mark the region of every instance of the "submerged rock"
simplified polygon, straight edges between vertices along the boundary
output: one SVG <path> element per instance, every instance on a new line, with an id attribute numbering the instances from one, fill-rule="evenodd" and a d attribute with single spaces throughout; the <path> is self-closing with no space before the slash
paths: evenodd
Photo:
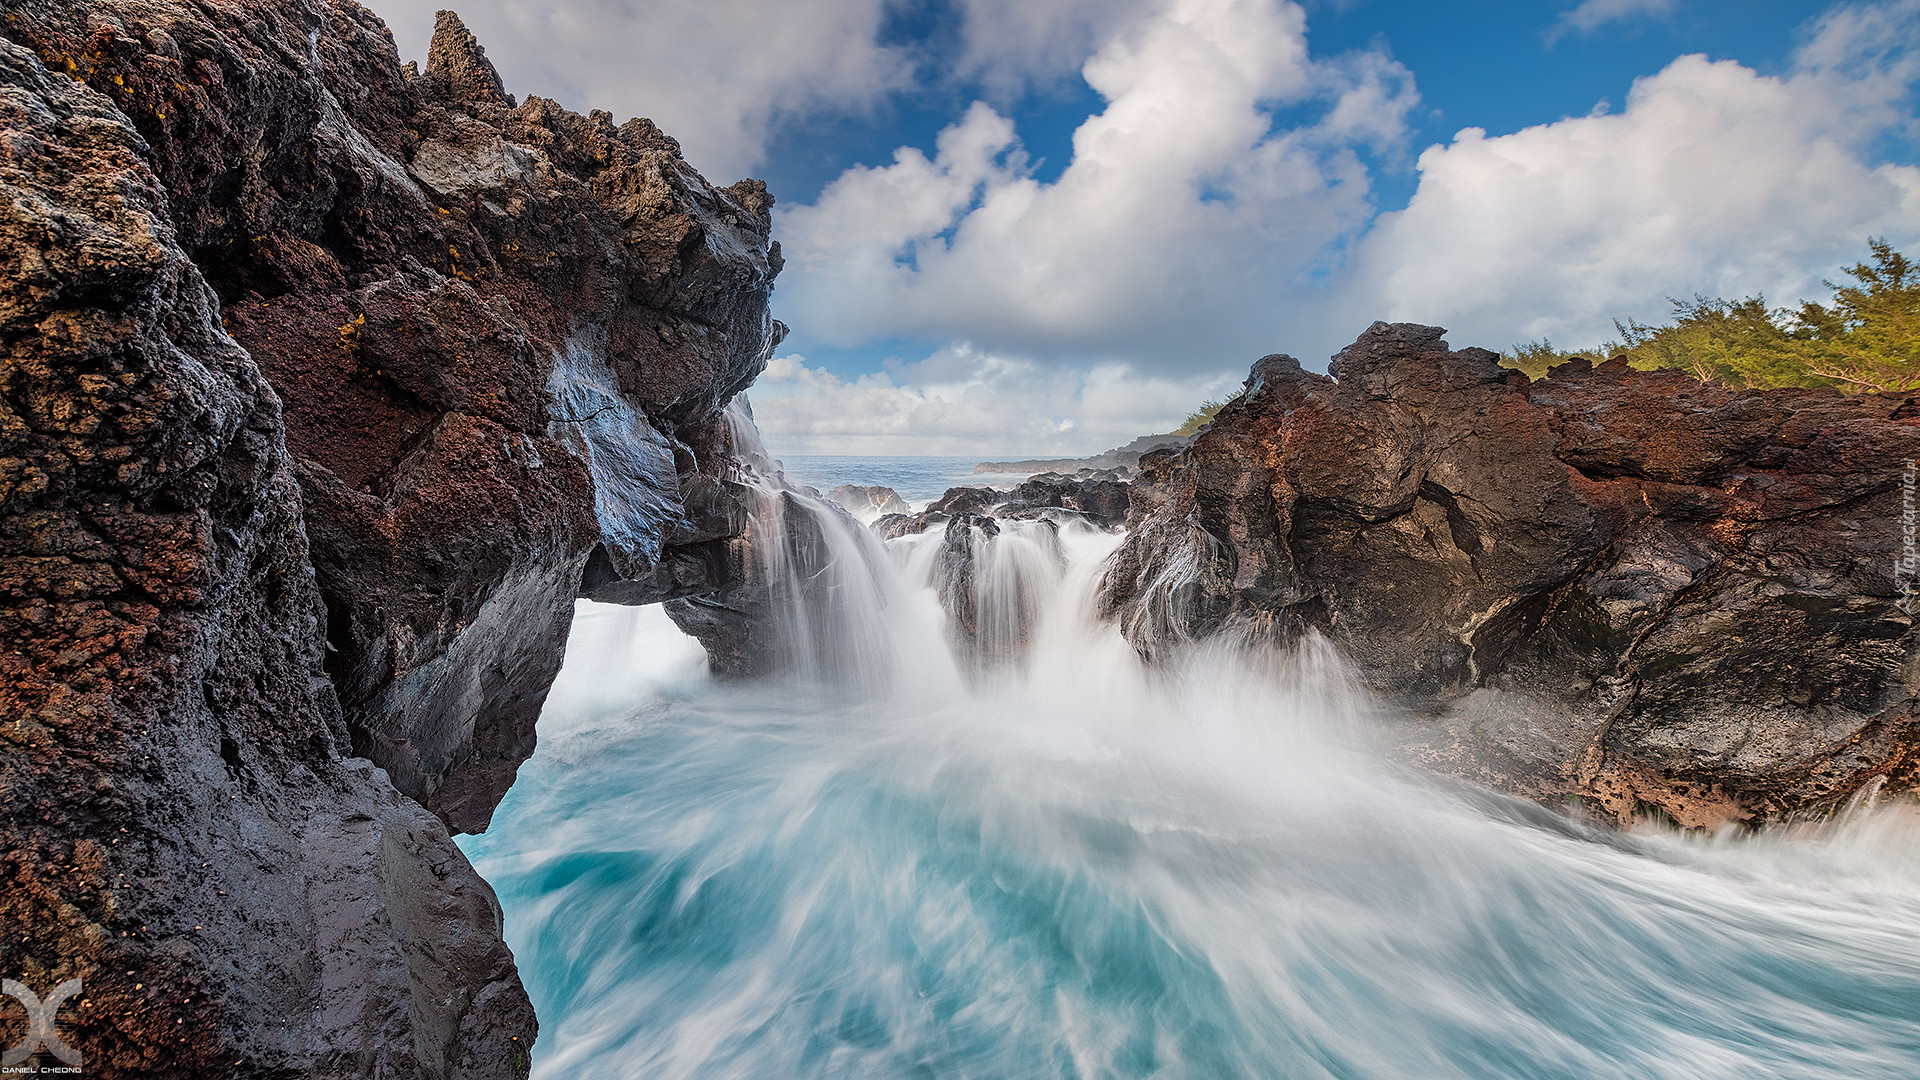
<path id="1" fill-rule="evenodd" d="M 1899 790 L 1915 783 L 1916 640 L 1893 575 L 1900 542 L 1902 474 L 1920 453 L 1920 400 L 1898 395 L 1843 396 L 1832 390 L 1735 390 L 1673 373 L 1573 362 L 1532 383 L 1483 349 L 1448 350 L 1439 328 L 1376 324 L 1317 376 L 1283 355 L 1257 362 L 1247 388 L 1184 453 L 1147 456 L 1133 490 L 1132 531 L 1105 578 L 1103 608 L 1148 653 L 1240 621 L 1287 637 L 1314 630 L 1335 642 L 1379 693 L 1426 716 L 1405 733 L 1406 751 L 1418 761 L 1550 803 L 1579 798 L 1619 820 L 1650 806 L 1688 825 L 1772 817 L 1830 804 L 1882 778 Z"/>

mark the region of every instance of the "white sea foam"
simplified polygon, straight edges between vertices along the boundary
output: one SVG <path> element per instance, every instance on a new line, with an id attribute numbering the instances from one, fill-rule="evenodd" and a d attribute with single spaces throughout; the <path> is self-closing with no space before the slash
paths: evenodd
<path id="1" fill-rule="evenodd" d="M 1837 823 L 1748 837 L 1601 832 L 1500 796 L 1406 773 L 1367 752 L 1368 702 L 1324 643 L 1276 656 L 1217 639 L 1148 667 L 1092 609 L 1099 568 L 1118 538 L 1089 530 L 1015 526 L 974 547 L 985 620 L 1032 608 L 1017 657 L 985 662 L 957 648 L 934 594 L 937 533 L 884 548 L 825 509 L 834 572 L 783 598 L 798 641 L 780 677 L 717 682 L 660 612 L 581 605 L 567 659 L 542 721 L 542 742 L 484 836 L 464 842 L 501 895 L 511 942 L 542 1020 L 535 1075 L 545 1078 L 880 1077 L 1229 1077 L 1908 1080 L 1920 1074 L 1920 822 L 1906 805 L 1862 807 Z"/>

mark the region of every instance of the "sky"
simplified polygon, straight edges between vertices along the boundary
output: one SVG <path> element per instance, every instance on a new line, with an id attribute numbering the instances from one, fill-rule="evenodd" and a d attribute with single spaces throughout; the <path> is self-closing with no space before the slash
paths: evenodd
<path id="1" fill-rule="evenodd" d="M 1315 370 L 1377 318 L 1446 326 L 1452 345 L 1504 349 L 1538 339 L 1582 349 L 1613 338 L 1615 320 L 1666 321 L 1674 297 L 1763 295 L 1776 306 L 1821 298 L 1875 237 L 1920 250 L 1920 0 L 1827 4 L 1743 0 L 1303 0 L 467 0 L 459 10 L 514 93 L 656 120 L 717 185 L 750 175 L 768 180 L 786 266 L 774 293 L 775 314 L 793 330 L 749 395 L 774 453 L 943 454 L 1006 458 L 1092 453 L 1175 425 L 1204 401 L 1231 392 L 1260 355 L 1287 352 Z M 405 58 L 423 60 L 438 0 L 374 0 Z"/>

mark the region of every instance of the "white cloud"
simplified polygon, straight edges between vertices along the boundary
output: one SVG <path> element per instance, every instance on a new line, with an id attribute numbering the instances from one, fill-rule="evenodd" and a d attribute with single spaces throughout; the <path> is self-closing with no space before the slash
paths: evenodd
<path id="1" fill-rule="evenodd" d="M 761 166 L 768 134 L 780 119 L 827 109 L 860 114 L 914 81 L 913 57 L 905 47 L 878 44 L 887 0 L 816 0 L 803 4 L 739 0 L 573 0 L 563 5 L 471 0 L 458 11 L 482 43 L 512 93 L 550 96 L 575 109 L 609 109 L 619 121 L 645 115 L 680 141 L 692 164 L 723 185 Z M 440 0 L 373 0 L 395 35 L 402 57 L 423 60 Z"/>
<path id="2" fill-rule="evenodd" d="M 1281 296 L 1332 246 L 1357 233 L 1371 212 L 1365 171 L 1350 147 L 1358 143 L 1385 145 L 1404 137 L 1404 115 L 1417 99 L 1406 70 L 1378 53 L 1320 62 L 1308 57 L 1303 10 L 1280 0 L 1171 0 L 1112 38 L 1082 67 L 1085 79 L 1108 103 L 1074 132 L 1074 158 L 1056 182 L 1040 183 L 1029 174 L 1012 125 L 978 103 L 942 136 L 934 159 L 904 148 L 889 166 L 850 169 L 810 206 L 783 207 L 776 223 L 790 265 L 781 287 L 783 308 L 803 319 L 808 334 L 837 345 L 896 336 L 966 339 L 988 350 L 1078 361 L 1109 354 L 1159 366 L 1240 366 L 1268 349 L 1287 318 Z M 1273 107 L 1323 102 L 1326 116 L 1313 125 L 1275 131 Z"/>
<path id="3" fill-rule="evenodd" d="M 751 391 L 756 422 L 773 453 L 935 454 L 976 455 L 982 457 L 1079 456 L 1121 445 L 1139 435 L 1170 430 L 1205 399 L 1224 395 L 1241 381 L 1238 375 L 1208 374 L 1174 377 L 1146 375 L 1117 362 L 1069 369 L 986 353 L 963 344 L 941 349 L 922 362 L 846 379 L 809 364 L 802 355 L 776 357 Z"/>
<path id="4" fill-rule="evenodd" d="M 1887 235 L 1898 246 L 1920 240 L 1920 168 L 1869 164 L 1871 142 L 1909 115 L 1907 54 L 1887 43 L 1914 41 L 1918 4 L 1850 8 L 1822 23 L 1789 78 L 1763 76 L 1734 62 L 1687 56 L 1635 84 L 1623 113 L 1572 118 L 1491 139 L 1471 128 L 1420 155 L 1420 184 L 1407 210 L 1384 215 L 1358 250 L 1344 311 L 1449 325 L 1454 341 L 1499 347 L 1547 335 L 1563 346 L 1594 344 L 1611 336 L 1614 316 L 1664 321 L 1668 296 L 1764 294 L 1779 303 L 1823 295 L 1820 279 L 1864 256 L 1867 235 Z"/>
<path id="5" fill-rule="evenodd" d="M 1561 13 L 1546 35 L 1548 44 L 1552 45 L 1569 33 L 1588 34 L 1606 24 L 1640 18 L 1663 17 L 1671 15 L 1678 0 L 1583 0 L 1578 5 Z"/>
<path id="6" fill-rule="evenodd" d="M 978 80 L 998 99 L 1012 99 L 1025 91 L 1077 73 L 1083 63 L 1115 34 L 1138 21 L 1151 8 L 1151 0 L 961 0 L 963 49 L 957 64 L 957 75 Z"/>

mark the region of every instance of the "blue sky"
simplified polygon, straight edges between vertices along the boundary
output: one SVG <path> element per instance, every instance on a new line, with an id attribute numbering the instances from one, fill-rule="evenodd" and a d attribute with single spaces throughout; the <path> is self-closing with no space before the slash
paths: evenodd
<path id="1" fill-rule="evenodd" d="M 1706 0 L 1571 0 L 1450 5 L 1376 0 L 839 0 L 600 0 L 544 5 L 488 0 L 460 8 L 515 92 L 656 119 L 712 180 L 763 176 L 777 196 L 776 231 L 790 262 L 776 292 L 776 313 L 795 331 L 751 397 L 775 452 L 1043 454 L 1094 451 L 1176 422 L 1198 402 L 1232 388 L 1259 354 L 1284 350 L 1316 368 L 1375 317 L 1447 325 L 1453 343 L 1499 348 L 1545 336 L 1570 347 L 1605 341 L 1616 318 L 1664 319 L 1670 296 L 1764 294 L 1778 303 L 1814 295 L 1877 234 L 1911 248 L 1920 237 L 1913 87 L 1920 74 L 1920 0 L 1834 5 Z M 435 3 L 379 2 L 405 57 L 422 57 Z"/>

